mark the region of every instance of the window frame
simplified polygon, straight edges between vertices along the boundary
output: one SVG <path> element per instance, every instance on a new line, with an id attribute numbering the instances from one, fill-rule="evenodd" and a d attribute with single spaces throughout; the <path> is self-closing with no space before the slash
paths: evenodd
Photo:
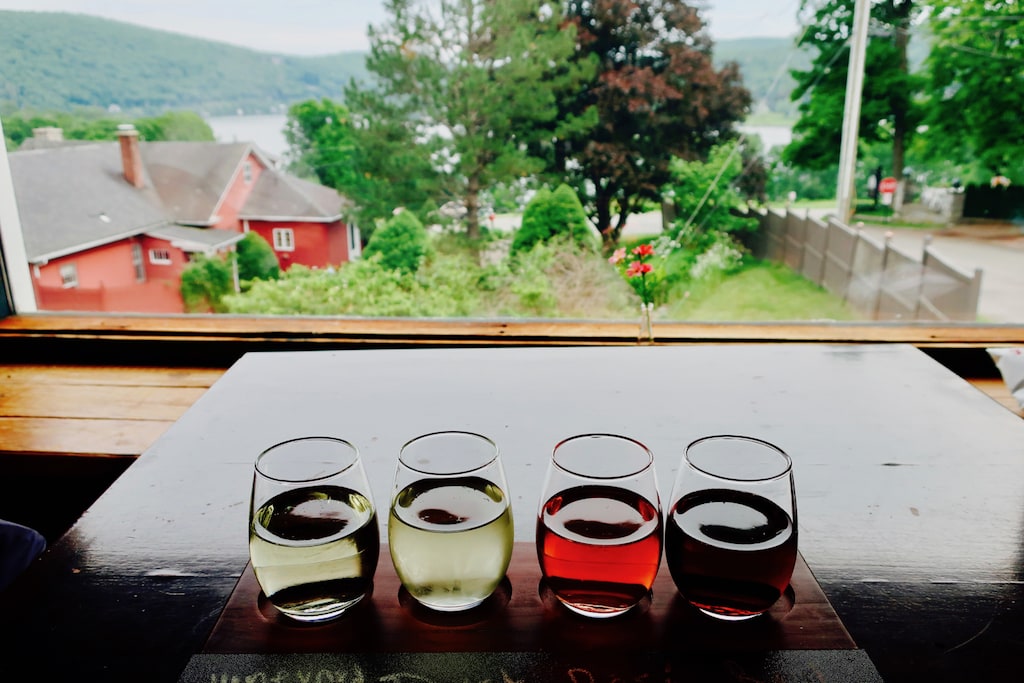
<path id="1" fill-rule="evenodd" d="M 294 228 L 286 227 L 276 227 L 272 229 L 272 244 L 274 251 L 283 252 L 295 252 L 295 241 Z M 283 237 L 287 235 L 287 239 L 278 239 Z"/>
<path id="2" fill-rule="evenodd" d="M 173 259 L 172 261 L 170 250 L 165 248 L 150 248 L 148 251 L 148 259 L 150 264 L 164 266 L 173 264 Z M 156 255 L 161 253 L 165 255 L 159 257 Z"/>
<path id="3" fill-rule="evenodd" d="M 77 264 L 74 262 L 70 262 L 59 265 L 59 275 L 61 279 L 61 285 L 63 289 L 71 289 L 78 288 L 80 284 L 78 276 Z"/>

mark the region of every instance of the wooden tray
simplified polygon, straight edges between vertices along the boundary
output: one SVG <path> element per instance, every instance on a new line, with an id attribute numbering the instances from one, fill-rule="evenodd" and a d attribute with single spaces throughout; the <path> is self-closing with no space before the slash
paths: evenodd
<path id="1" fill-rule="evenodd" d="M 608 619 L 591 619 L 568 612 L 545 590 L 533 543 L 516 543 L 506 581 L 490 599 L 479 607 L 464 613 L 440 614 L 421 608 L 401 588 L 386 547 L 382 547 L 372 594 L 336 621 L 315 625 L 299 624 L 277 613 L 264 599 L 250 567 L 245 570 L 206 643 L 204 653 L 416 653 L 439 652 L 535 652 L 564 653 L 716 651 L 731 652 L 757 652 L 791 650 L 848 650 L 857 648 L 801 556 L 798 560 L 789 592 L 765 615 L 748 621 L 727 623 L 712 619 L 692 608 L 678 593 L 664 562 L 649 599 L 627 614 Z"/>

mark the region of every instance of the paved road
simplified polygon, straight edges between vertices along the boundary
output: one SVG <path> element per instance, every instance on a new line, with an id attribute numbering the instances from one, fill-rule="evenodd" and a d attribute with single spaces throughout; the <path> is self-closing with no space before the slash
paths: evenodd
<path id="1" fill-rule="evenodd" d="M 968 274 L 979 268 L 983 270 L 981 294 L 979 304 L 979 320 L 983 322 L 1024 324 L 1024 226 L 1004 225 L 983 225 L 924 228 L 909 228 L 897 229 L 875 225 L 858 226 L 878 241 L 884 241 L 886 232 L 891 232 L 894 247 L 916 259 L 922 258 L 925 236 L 932 235 L 932 251 L 947 262 Z M 657 234 L 661 229 L 661 214 L 654 212 L 630 217 L 623 235 L 636 236 Z M 518 226 L 519 216 L 497 216 L 496 227 L 508 229 Z M 811 210 L 811 214 L 820 218 L 829 214 L 832 210 Z"/>

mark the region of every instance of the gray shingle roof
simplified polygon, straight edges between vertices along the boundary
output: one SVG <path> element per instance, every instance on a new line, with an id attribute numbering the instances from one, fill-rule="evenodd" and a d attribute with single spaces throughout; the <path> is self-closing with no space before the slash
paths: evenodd
<path id="1" fill-rule="evenodd" d="M 179 222 L 202 225 L 211 222 L 222 195 L 251 147 L 246 143 L 162 142 L 140 143 L 141 157 L 153 184 L 158 190 L 167 209 Z"/>
<path id="2" fill-rule="evenodd" d="M 270 168 L 261 174 L 251 194 L 239 212 L 240 219 L 279 219 L 337 220 L 341 215 L 346 202 L 336 190 L 297 178 L 283 175 Z"/>
<path id="3" fill-rule="evenodd" d="M 146 232 L 146 235 L 168 241 L 173 245 L 187 252 L 204 252 L 221 249 L 242 240 L 245 234 L 229 230 L 213 228 L 197 228 L 178 225 L 170 225 Z"/>
<path id="4" fill-rule="evenodd" d="M 150 188 L 136 189 L 123 180 L 119 143 L 104 142 L 87 145 L 73 145 L 9 153 L 9 161 L 26 249 L 30 262 L 37 263 L 69 253 L 118 240 L 172 222 L 172 218 L 166 213 L 156 192 Z"/>

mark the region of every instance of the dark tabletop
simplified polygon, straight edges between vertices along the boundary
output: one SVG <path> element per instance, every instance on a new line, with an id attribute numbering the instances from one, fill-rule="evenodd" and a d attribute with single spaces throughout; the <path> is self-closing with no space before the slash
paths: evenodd
<path id="1" fill-rule="evenodd" d="M 579 433 L 614 432 L 640 439 L 654 451 L 663 499 L 668 497 L 683 447 L 700 436 L 715 433 L 749 434 L 774 442 L 792 455 L 797 490 L 801 553 L 850 634 L 887 681 L 1016 680 L 1024 660 L 1024 422 L 911 346 L 725 345 L 721 346 L 404 350 L 248 354 L 235 365 L 109 489 L 23 579 L 0 597 L 4 618 L 3 649 L 9 663 L 25 657 L 39 679 L 176 681 L 191 656 L 201 650 L 248 560 L 246 526 L 253 459 L 267 445 L 300 435 L 335 435 L 359 446 L 378 507 L 386 509 L 398 448 L 413 436 L 443 429 L 467 429 L 490 436 L 501 449 L 513 502 L 517 541 L 529 541 L 550 449 L 562 438 Z"/>

